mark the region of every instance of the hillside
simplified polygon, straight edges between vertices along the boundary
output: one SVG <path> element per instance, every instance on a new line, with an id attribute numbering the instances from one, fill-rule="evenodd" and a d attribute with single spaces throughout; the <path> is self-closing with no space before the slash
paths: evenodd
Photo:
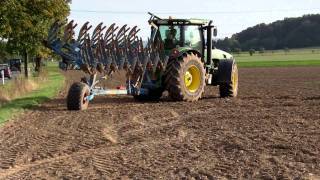
<path id="1" fill-rule="evenodd" d="M 263 23 L 247 29 L 239 33 L 235 34 L 230 38 L 226 38 L 223 40 L 218 40 L 216 47 L 226 50 L 235 50 L 239 48 L 246 51 L 252 48 L 257 50 L 263 48 L 268 50 L 288 48 L 301 48 L 319 46 L 320 44 L 320 13 L 315 15 L 306 15 L 302 17 L 294 18 L 286 18 L 283 20 L 274 22 L 270 24 L 265 24 Z"/>

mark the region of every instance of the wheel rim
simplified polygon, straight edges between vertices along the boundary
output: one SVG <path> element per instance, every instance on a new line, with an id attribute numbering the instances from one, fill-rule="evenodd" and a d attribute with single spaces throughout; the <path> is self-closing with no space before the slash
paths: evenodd
<path id="1" fill-rule="evenodd" d="M 233 69 L 232 78 L 232 83 L 233 87 L 232 85 L 233 91 L 233 92 L 236 96 L 237 95 L 238 87 L 238 70 L 236 64 Z"/>
<path id="2" fill-rule="evenodd" d="M 188 90 L 189 91 L 193 93 L 197 91 L 199 89 L 201 81 L 201 74 L 199 68 L 195 66 L 191 66 L 185 73 L 184 78 L 185 85 Z"/>
<path id="3" fill-rule="evenodd" d="M 82 104 L 84 105 L 90 101 L 87 99 L 89 95 L 89 93 L 87 92 L 85 92 L 82 99 Z"/>

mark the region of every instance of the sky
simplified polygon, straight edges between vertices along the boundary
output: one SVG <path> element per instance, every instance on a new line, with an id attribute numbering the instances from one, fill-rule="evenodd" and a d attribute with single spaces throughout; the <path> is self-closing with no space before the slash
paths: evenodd
<path id="1" fill-rule="evenodd" d="M 145 0 L 73 0 L 71 6 L 71 12 L 69 19 L 74 20 L 79 24 L 77 28 L 88 21 L 94 26 L 102 22 L 107 26 L 116 22 L 118 26 L 126 24 L 132 26 L 136 25 L 141 29 L 140 34 L 145 40 L 150 35 L 150 28 L 147 22 L 150 16 L 146 12 L 151 12 L 162 18 L 167 18 L 171 16 L 175 18 L 197 18 L 213 20 L 214 25 L 218 27 L 218 38 L 230 37 L 233 34 L 260 23 L 269 23 L 289 17 L 298 17 L 307 14 L 320 14 L 320 0 L 233 0 L 161 0 L 157 1 Z"/>

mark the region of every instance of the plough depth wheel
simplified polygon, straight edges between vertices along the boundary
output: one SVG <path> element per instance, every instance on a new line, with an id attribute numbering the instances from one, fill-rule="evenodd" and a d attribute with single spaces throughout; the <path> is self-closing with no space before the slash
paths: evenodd
<path id="1" fill-rule="evenodd" d="M 76 82 L 70 87 L 67 98 L 67 106 L 68 110 L 86 110 L 88 107 L 89 101 L 88 96 L 90 95 L 90 91 L 88 85 L 84 83 L 80 82 Z"/>

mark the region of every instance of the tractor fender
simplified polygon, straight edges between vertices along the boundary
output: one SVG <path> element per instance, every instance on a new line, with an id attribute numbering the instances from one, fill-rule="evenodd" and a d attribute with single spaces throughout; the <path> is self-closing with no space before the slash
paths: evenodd
<path id="1" fill-rule="evenodd" d="M 202 56 L 200 52 L 194 49 L 188 48 L 184 48 L 186 49 L 178 49 L 179 53 L 174 56 L 174 58 L 179 57 L 180 57 L 185 53 L 192 53 L 198 55 L 199 57 L 203 57 Z"/>
<path id="2" fill-rule="evenodd" d="M 220 59 L 219 62 L 217 74 L 215 80 L 216 84 L 227 83 L 231 83 L 231 80 L 233 64 L 237 63 L 236 62 L 235 59 Z"/>
<path id="3" fill-rule="evenodd" d="M 200 52 L 196 50 L 192 49 L 193 50 L 189 50 L 186 52 L 195 54 L 198 55 L 201 59 L 202 56 Z"/>

